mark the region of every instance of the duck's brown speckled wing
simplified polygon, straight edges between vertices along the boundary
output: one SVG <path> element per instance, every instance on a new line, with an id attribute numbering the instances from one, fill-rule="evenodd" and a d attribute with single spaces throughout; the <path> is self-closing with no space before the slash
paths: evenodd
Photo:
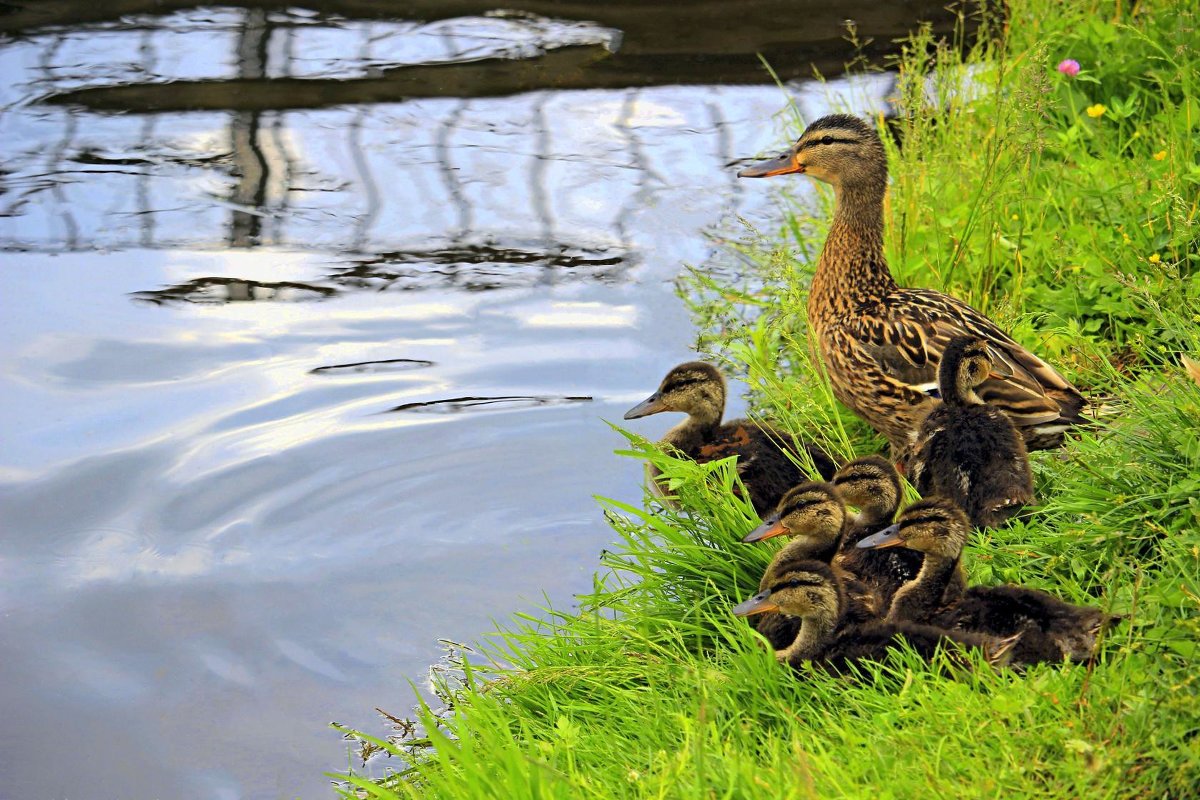
<path id="1" fill-rule="evenodd" d="M 898 408 L 921 406 L 921 394 L 936 384 L 938 363 L 949 342 L 957 336 L 970 333 L 987 341 L 998 372 L 1008 373 L 1008 377 L 990 379 L 976 390 L 983 400 L 1003 410 L 1036 449 L 1039 426 L 1059 425 L 1057 432 L 1043 427 L 1046 436 L 1060 440 L 1065 426 L 1078 423 L 1084 401 L 1079 392 L 1054 369 L 1012 339 L 981 314 L 955 298 L 931 290 L 901 289 L 845 318 L 826 332 L 830 349 L 847 361 L 841 368 L 851 373 L 857 371 L 865 380 L 873 376 L 885 396 L 892 395 Z M 1047 442 L 1040 446 L 1053 446 L 1058 442 Z"/>

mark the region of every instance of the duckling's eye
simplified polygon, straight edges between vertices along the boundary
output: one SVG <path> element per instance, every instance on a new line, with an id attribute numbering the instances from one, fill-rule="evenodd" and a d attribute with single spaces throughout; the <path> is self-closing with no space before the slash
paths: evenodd
<path id="1" fill-rule="evenodd" d="M 824 136 L 820 141 L 820 143 L 827 145 L 834 143 L 835 139 L 831 136 Z"/>

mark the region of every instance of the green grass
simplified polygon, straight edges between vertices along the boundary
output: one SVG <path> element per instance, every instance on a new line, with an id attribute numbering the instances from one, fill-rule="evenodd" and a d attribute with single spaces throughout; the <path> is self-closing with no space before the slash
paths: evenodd
<path id="1" fill-rule="evenodd" d="M 1117 415 L 1057 451 L 1033 455 L 1040 506 L 1027 521 L 974 538 L 965 557 L 974 583 L 1019 582 L 1129 616 L 1103 643 L 1097 664 L 949 675 L 907 654 L 865 668 L 853 681 L 780 669 L 757 636 L 728 608 L 753 592 L 773 549 L 737 541 L 757 520 L 731 492 L 736 477 L 728 462 L 701 466 L 671 459 L 630 433 L 630 454 L 653 460 L 669 478 L 683 510 L 600 501 L 619 541 L 577 612 L 522 618 L 440 674 L 441 709 L 421 708 L 415 729 L 386 742 L 358 736 L 368 747 L 393 753 L 394 774 L 381 782 L 343 774 L 347 796 L 391 798 L 630 798 L 1193 797 L 1200 780 L 1200 389 L 1178 365 L 1180 353 L 1200 354 L 1200 196 L 1197 5 L 1184 2 L 1081 4 L 1016 0 L 996 37 L 987 37 L 966 55 L 918 35 L 901 59 L 904 146 L 893 147 L 887 252 L 900 283 L 948 290 L 989 313 L 1095 396 L 1110 397 Z M 808 351 L 803 300 L 827 219 L 828 196 L 815 208 L 785 203 L 779 234 L 752 232 L 736 243 L 754 266 L 734 285 L 693 273 L 680 282 L 701 331 L 700 350 L 747 378 L 753 411 L 844 456 L 877 451 L 881 441 L 836 402 Z M 934 85 L 943 108 L 936 113 L 918 101 L 916 86 Z M 1074 80 L 1057 74 L 1053 66 L 1069 56 L 1085 66 Z"/>

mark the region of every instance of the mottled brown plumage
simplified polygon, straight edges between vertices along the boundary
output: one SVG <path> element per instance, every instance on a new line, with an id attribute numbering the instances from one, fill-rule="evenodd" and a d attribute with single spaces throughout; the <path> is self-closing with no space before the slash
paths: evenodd
<path id="1" fill-rule="evenodd" d="M 990 379 L 977 389 L 982 400 L 1004 412 L 1025 438 L 1028 449 L 1044 449 L 1061 445 L 1065 431 L 1081 421 L 1079 414 L 1085 403 L 1077 389 L 1039 358 L 1013 340 L 985 316 L 956 298 L 932 290 L 900 288 L 893 280 L 883 252 L 883 204 L 887 183 L 887 157 L 878 133 L 854 116 L 834 115 L 815 120 L 785 156 L 741 171 L 743 177 L 760 177 L 799 172 L 833 185 L 837 199 L 834 217 L 812 283 L 807 305 L 812 337 L 823 360 L 837 398 L 889 439 L 896 457 L 907 451 L 912 433 L 935 401 L 929 396 L 942 354 L 952 337 L 967 334 L 984 339 L 1002 376 Z"/>
<path id="2" fill-rule="evenodd" d="M 992 664 L 1005 664 L 1012 641 L 963 632 L 952 632 L 925 625 L 875 620 L 859 623 L 847 621 L 845 593 L 839 579 L 828 563 L 795 557 L 777 557 L 768 568 L 763 582 L 766 588 L 733 609 L 735 614 L 745 616 L 772 611 L 778 611 L 801 620 L 800 630 L 791 645 L 776 652 L 777 659 L 794 667 L 810 662 L 836 673 L 843 673 L 862 660 L 880 660 L 905 643 L 923 657 L 930 658 L 940 650 L 981 649 Z"/>
<path id="3" fill-rule="evenodd" d="M 904 511 L 897 524 L 859 543 L 861 547 L 905 548 L 923 554 L 923 565 L 917 577 L 898 591 L 887 611 L 887 621 L 932 624 L 940 628 L 1001 637 L 1019 636 L 1012 650 L 1012 663 L 1027 664 L 1068 659 L 1084 662 L 1092 657 L 1099 631 L 1116 619 L 1095 608 L 1072 605 L 1041 591 L 1018 586 L 970 587 L 954 600 L 948 602 L 944 593 L 953 575 L 961 573 L 961 553 L 971 527 L 966 517 L 953 503 L 942 498 L 930 498 L 914 504 Z"/>
<path id="4" fill-rule="evenodd" d="M 1024 441 L 1007 417 L 997 409 L 983 403 L 975 389 L 989 378 L 992 366 L 987 344 L 981 339 L 964 336 L 951 340 L 939 365 L 938 385 L 941 399 L 920 425 L 908 463 L 908 474 L 922 496 L 937 495 L 951 500 L 965 511 L 976 527 L 999 527 L 1033 499 L 1033 482 Z"/>
<path id="5" fill-rule="evenodd" d="M 725 379 L 718 369 L 704 362 L 687 362 L 672 369 L 662 381 L 657 391 L 623 415 L 627 420 L 667 411 L 688 413 L 687 419 L 667 432 L 660 444 L 700 463 L 738 456 L 738 473 L 749 494 L 756 512 L 761 516 L 771 512 L 787 490 L 808 478 L 792 460 L 798 458 L 793 437 L 764 424 L 742 419 L 722 423 L 726 398 Z M 811 444 L 801 443 L 822 477 L 828 479 L 837 467 L 820 448 Z M 649 466 L 652 487 L 658 488 L 657 473 Z"/>

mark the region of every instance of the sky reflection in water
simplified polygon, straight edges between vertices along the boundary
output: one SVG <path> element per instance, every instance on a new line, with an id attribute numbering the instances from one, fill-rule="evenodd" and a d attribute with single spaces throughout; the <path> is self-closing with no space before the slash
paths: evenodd
<path id="1" fill-rule="evenodd" d="M 324 725 L 333 719 L 381 732 L 372 708 L 407 713 L 408 686 L 439 653 L 438 637 L 471 641 L 508 613 L 583 591 L 610 535 L 591 496 L 639 497 L 640 466 L 611 455 L 621 441 L 604 425 L 653 388 L 670 365 L 690 357 L 694 333 L 670 283 L 683 263 L 737 269 L 707 236 L 739 233 L 738 216 L 769 228 L 777 212 L 768 187 L 738 185 L 731 164 L 782 145 L 777 88 L 705 86 L 551 92 L 297 110 L 112 115 L 37 104 L 35 98 L 70 89 L 155 80 L 285 75 L 356 78 L 394 65 L 538 50 L 549 42 L 612 45 L 618 35 L 603 26 L 478 17 L 429 23 L 331 21 L 312 14 L 213 9 L 29 36 L 0 46 L 0 69 L 16 79 L 3 88 L 0 315 L 4 450 L 0 467 L 0 650 L 5 662 L 0 770 L 14 796 L 228 797 L 329 796 L 322 770 L 345 767 L 345 745 Z M 452 398 L 517 396 L 550 402 L 460 403 L 453 413 L 386 412 Z M 808 114 L 827 108 L 825 87 L 797 90 Z M 848 90 L 854 106 L 882 90 L 873 85 Z M 636 428 L 654 436 L 674 420 L 654 418 Z"/>

